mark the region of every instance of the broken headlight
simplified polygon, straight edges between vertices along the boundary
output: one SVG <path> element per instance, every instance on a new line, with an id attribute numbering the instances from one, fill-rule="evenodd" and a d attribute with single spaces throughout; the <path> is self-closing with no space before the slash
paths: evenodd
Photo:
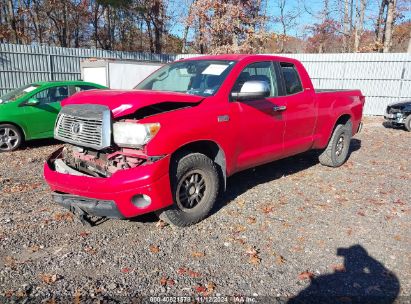
<path id="1" fill-rule="evenodd" d="M 113 124 L 113 131 L 114 141 L 118 146 L 123 147 L 137 148 L 142 146 L 146 144 L 157 134 L 160 129 L 160 123 L 151 123 L 143 124 L 131 122 L 118 122 Z"/>

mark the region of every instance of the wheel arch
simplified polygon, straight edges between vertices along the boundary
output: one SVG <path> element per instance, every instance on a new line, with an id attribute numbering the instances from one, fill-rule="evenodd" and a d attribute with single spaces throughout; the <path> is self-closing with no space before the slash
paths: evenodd
<path id="1" fill-rule="evenodd" d="M 21 133 L 23 137 L 22 139 L 23 141 L 26 140 L 27 136 L 26 137 L 26 132 L 23 127 L 22 127 L 18 124 L 14 122 L 5 121 L 1 120 L 3 121 L 0 121 L 0 125 L 5 124 L 13 125 L 14 126 L 19 129 L 19 130 Z"/>
<path id="2" fill-rule="evenodd" d="M 351 119 L 351 115 L 349 114 L 343 114 L 339 116 L 334 125 L 333 129 L 334 131 L 337 126 L 337 125 L 341 124 L 345 124 Z"/>
<path id="3" fill-rule="evenodd" d="M 178 157 L 179 154 L 186 152 L 196 153 L 201 153 L 205 155 L 211 159 L 217 165 L 220 177 L 223 184 L 224 190 L 226 187 L 227 172 L 226 169 L 226 157 L 224 152 L 220 145 L 213 141 L 209 140 L 198 140 L 200 141 L 195 141 L 187 143 L 180 147 L 175 151 L 171 154 L 171 158 Z M 171 165 L 173 162 L 170 162 Z"/>

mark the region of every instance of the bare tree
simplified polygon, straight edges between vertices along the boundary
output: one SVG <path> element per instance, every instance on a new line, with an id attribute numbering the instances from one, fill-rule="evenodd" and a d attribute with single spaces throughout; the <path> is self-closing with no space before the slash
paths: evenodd
<path id="1" fill-rule="evenodd" d="M 386 53 L 390 51 L 392 44 L 392 40 L 393 28 L 396 16 L 396 12 L 397 0 L 388 0 L 387 11 L 386 19 L 385 24 L 384 43 L 383 52 Z"/>
<path id="2" fill-rule="evenodd" d="M 410 53 L 411 53 L 411 29 L 410 32 L 408 46 L 407 52 Z"/>
<path id="3" fill-rule="evenodd" d="M 349 50 L 349 46 L 350 26 L 350 22 L 349 1 L 351 0 L 344 0 L 344 8 L 343 27 L 343 51 L 346 52 Z"/>
<path id="4" fill-rule="evenodd" d="M 285 49 L 285 43 L 288 38 L 288 30 L 291 28 L 296 26 L 296 20 L 300 15 L 300 11 L 298 8 L 294 8 L 290 10 L 287 10 L 286 5 L 287 7 L 287 1 L 285 0 L 277 0 L 277 5 L 279 9 L 279 16 L 275 18 L 276 22 L 280 23 L 281 27 L 281 34 L 278 38 L 280 42 L 280 46 L 279 51 L 280 53 L 284 53 Z"/>
<path id="5" fill-rule="evenodd" d="M 363 33 L 364 27 L 365 11 L 367 3 L 367 0 L 359 0 L 360 2 L 360 7 L 358 7 L 358 0 L 357 0 L 356 15 L 355 31 L 354 36 L 354 52 L 358 52 L 360 47 L 361 37 Z"/>

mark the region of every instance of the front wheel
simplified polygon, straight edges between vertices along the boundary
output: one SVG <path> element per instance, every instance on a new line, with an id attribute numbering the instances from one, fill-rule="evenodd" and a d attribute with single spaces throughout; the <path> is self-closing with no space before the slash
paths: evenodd
<path id="1" fill-rule="evenodd" d="M 23 141 L 23 137 L 21 132 L 16 126 L 9 124 L 0 124 L 0 152 L 7 152 L 15 150 L 21 145 Z"/>
<path id="2" fill-rule="evenodd" d="M 167 209 L 158 212 L 159 218 L 175 226 L 184 227 L 197 223 L 207 216 L 215 204 L 219 190 L 219 175 L 215 163 L 208 157 L 200 153 L 185 153 L 180 156 L 172 160 L 171 168 L 170 172 L 171 176 L 171 183 L 174 205 Z"/>
<path id="3" fill-rule="evenodd" d="M 320 164 L 331 167 L 338 167 L 342 165 L 346 160 L 348 156 L 350 143 L 352 136 L 352 125 L 350 120 L 345 125 L 341 124 L 337 125 L 333 133 L 326 149 L 320 154 L 319 158 Z"/>

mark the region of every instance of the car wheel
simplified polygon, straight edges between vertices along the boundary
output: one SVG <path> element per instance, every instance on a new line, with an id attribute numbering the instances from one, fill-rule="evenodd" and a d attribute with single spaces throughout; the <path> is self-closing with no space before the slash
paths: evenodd
<path id="1" fill-rule="evenodd" d="M 352 136 L 352 125 L 350 120 L 345 124 L 338 124 L 333 133 L 326 149 L 320 154 L 319 158 L 320 164 L 331 167 L 338 167 L 342 165 L 346 160 L 348 156 L 349 149 L 350 143 Z"/>
<path id="2" fill-rule="evenodd" d="M 16 126 L 8 124 L 0 124 L 0 152 L 7 152 L 15 150 L 21 145 L 23 141 L 23 137 L 21 132 Z"/>
<path id="3" fill-rule="evenodd" d="M 411 113 L 405 120 L 404 125 L 406 130 L 410 132 L 411 132 Z"/>
<path id="4" fill-rule="evenodd" d="M 161 219 L 176 226 L 183 227 L 197 223 L 207 216 L 215 204 L 219 190 L 219 176 L 216 166 L 212 160 L 206 156 L 200 153 L 185 153 L 180 156 L 172 159 L 170 174 L 171 174 L 171 184 L 174 203 L 171 207 L 157 213 Z"/>

